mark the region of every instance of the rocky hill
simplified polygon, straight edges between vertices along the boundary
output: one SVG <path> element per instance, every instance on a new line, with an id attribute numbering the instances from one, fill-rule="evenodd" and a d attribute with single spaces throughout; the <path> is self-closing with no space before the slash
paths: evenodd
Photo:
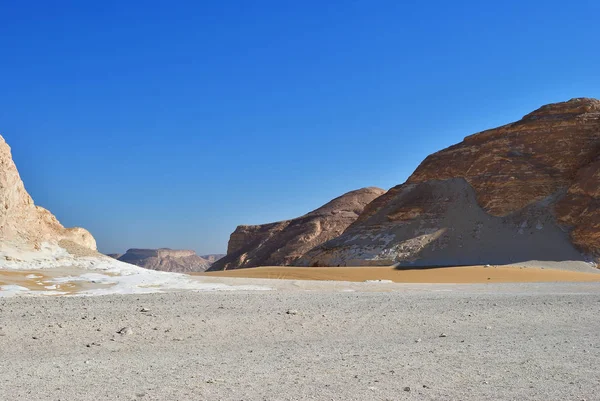
<path id="1" fill-rule="evenodd" d="M 272 265 L 290 265 L 312 248 L 340 235 L 358 216 L 367 204 L 384 193 L 382 189 L 370 187 L 349 192 L 335 199 L 323 206 L 299 218 L 263 225 L 241 225 L 232 233 L 229 241 L 227 255 L 213 264 L 210 271 Z"/>
<path id="2" fill-rule="evenodd" d="M 227 255 L 223 254 L 209 254 L 207 255 L 199 255 L 204 259 L 205 259 L 212 264 L 214 263 L 225 256 Z"/>
<path id="3" fill-rule="evenodd" d="M 514 123 L 466 137 L 462 142 L 427 157 L 405 183 L 394 188 L 368 205 L 358 219 L 340 236 L 313 249 L 296 262 L 300 265 L 312 266 L 331 265 L 382 265 L 395 264 L 411 266 L 473 264 L 501 264 L 522 262 L 531 260 L 555 262 L 591 260 L 600 257 L 600 100 L 581 98 L 544 106 Z"/>
<path id="4" fill-rule="evenodd" d="M 130 274 L 138 270 L 127 269 L 125 264 L 114 261 L 97 252 L 95 238 L 84 228 L 64 228 L 54 216 L 47 210 L 34 204 L 32 198 L 26 191 L 12 157 L 10 147 L 0 135 L 0 268 L 19 268 L 73 266 L 87 267 L 100 265 L 110 268 L 125 270 Z M 214 262 L 218 255 L 210 255 L 211 260 L 205 259 L 190 251 L 161 250 L 130 250 L 124 255 L 109 255 L 118 260 L 150 269 L 177 272 L 204 271 Z"/>
<path id="5" fill-rule="evenodd" d="M 60 223 L 49 211 L 39 206 L 35 205 L 30 195 L 26 191 L 12 157 L 10 148 L 1 135 L 0 137 L 0 253 L 7 261 L 18 260 L 23 253 L 40 251 L 44 250 L 51 253 L 63 249 L 75 254 L 82 255 L 87 254 L 96 255 L 96 241 L 88 231 L 82 228 L 65 228 Z"/>
<path id="6" fill-rule="evenodd" d="M 163 248 L 161 249 L 130 249 L 124 254 L 117 258 L 119 261 L 132 264 L 149 269 L 171 272 L 178 272 L 182 273 L 189 272 L 201 272 L 206 270 L 211 266 L 213 262 L 197 255 L 194 251 L 188 250 L 175 250 Z"/>

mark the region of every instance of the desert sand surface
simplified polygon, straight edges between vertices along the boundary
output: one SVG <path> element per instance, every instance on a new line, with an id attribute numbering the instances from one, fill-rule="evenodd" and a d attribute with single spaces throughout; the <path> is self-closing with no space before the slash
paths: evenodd
<path id="1" fill-rule="evenodd" d="M 4 361 L 0 383 L 0 400 L 418 400 L 596 400 L 600 381 L 597 363 L 600 358 L 599 283 L 443 284 L 393 284 L 393 291 L 375 292 L 351 291 L 332 282 L 320 282 L 320 289 L 311 291 L 219 292 L 188 292 L 90 297 L 16 297 L 0 299 L 0 360 Z M 350 287 L 368 283 L 348 283 Z"/>
<path id="2" fill-rule="evenodd" d="M 591 267 L 587 272 L 518 266 L 485 266 L 403 269 L 396 269 L 392 267 L 309 268 L 287 267 L 265 267 L 190 274 L 178 274 L 157 272 L 132 266 L 130 270 L 97 268 L 93 270 L 77 267 L 64 267 L 45 269 L 0 269 L 0 298 L 19 296 L 96 296 L 101 295 L 158 293 L 180 291 L 353 291 L 370 292 L 403 290 L 402 283 L 444 284 L 576 282 L 600 282 L 600 270 Z"/>
<path id="3" fill-rule="evenodd" d="M 600 270 L 585 272 L 579 272 L 564 270 L 517 266 L 477 266 L 455 267 L 421 268 L 410 269 L 389 267 L 316 267 L 312 268 L 290 267 L 264 267 L 199 273 L 198 276 L 299 280 L 324 280 L 358 282 L 381 280 L 387 280 L 397 283 L 478 283 L 543 282 L 600 282 Z"/>
<path id="4" fill-rule="evenodd" d="M 150 270 L 119 262 L 105 263 L 101 260 L 97 261 L 91 260 L 96 266 L 91 268 L 69 266 L 64 267 L 21 269 L 0 269 L 0 298 L 19 296 L 95 296 L 115 294 L 132 294 L 155 293 L 179 291 L 229 291 L 250 290 L 261 291 L 270 290 L 270 287 L 245 285 L 245 280 L 233 280 L 229 284 L 225 284 L 226 279 L 219 280 L 206 280 L 184 274 L 172 273 Z"/>

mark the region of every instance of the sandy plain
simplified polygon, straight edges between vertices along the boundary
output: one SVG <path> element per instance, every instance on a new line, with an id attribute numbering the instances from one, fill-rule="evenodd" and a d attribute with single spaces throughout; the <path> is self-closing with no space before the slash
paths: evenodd
<path id="1" fill-rule="evenodd" d="M 78 296 L 76 287 L 66 296 L 17 296 L 0 299 L 0 400 L 416 400 L 596 400 L 600 385 L 597 363 L 600 358 L 600 282 L 551 282 L 462 284 L 403 283 L 219 277 L 207 275 L 193 279 L 227 291 L 178 291 L 150 294 Z M 21 285 L 28 285 L 27 275 L 3 272 L 0 281 L 20 280 Z M 482 271 L 499 279 L 507 270 L 481 267 Z M 536 272 L 555 281 L 557 272 Z M 243 288 L 263 288 L 259 291 L 248 291 Z"/>
<path id="2" fill-rule="evenodd" d="M 532 267 L 514 266 L 481 266 L 447 267 L 403 269 L 391 267 L 313 267 L 309 268 L 297 267 L 280 267 L 274 266 L 201 273 L 194 274 L 199 276 L 297 280 L 324 280 L 358 282 L 377 280 L 387 280 L 397 283 L 474 283 L 547 282 L 600 282 L 600 270 L 584 272 Z"/>
<path id="3" fill-rule="evenodd" d="M 111 295 L 95 297 L 17 297 L 0 299 L 0 399 L 7 400 L 545 400 L 596 400 L 600 383 L 597 363 L 600 358 L 600 283 L 443 284 L 396 284 L 379 286 L 360 283 L 337 286 L 332 282 L 322 282 L 308 290 L 287 291 L 285 286 L 266 292 L 181 292 L 139 295 Z M 365 284 L 371 291 L 360 291 Z"/>

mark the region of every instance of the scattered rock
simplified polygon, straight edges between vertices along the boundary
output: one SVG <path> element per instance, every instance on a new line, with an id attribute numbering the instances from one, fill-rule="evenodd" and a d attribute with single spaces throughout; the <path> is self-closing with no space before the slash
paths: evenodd
<path id="1" fill-rule="evenodd" d="M 447 334 L 445 333 L 443 333 L 438 337 L 443 338 L 447 337 Z"/>
<path id="2" fill-rule="evenodd" d="M 286 314 L 291 315 L 298 315 L 299 312 L 296 310 L 288 310 L 286 313 Z"/>
<path id="3" fill-rule="evenodd" d="M 123 335 L 129 335 L 133 334 L 133 330 L 129 327 L 124 327 L 117 331 L 118 334 Z"/>

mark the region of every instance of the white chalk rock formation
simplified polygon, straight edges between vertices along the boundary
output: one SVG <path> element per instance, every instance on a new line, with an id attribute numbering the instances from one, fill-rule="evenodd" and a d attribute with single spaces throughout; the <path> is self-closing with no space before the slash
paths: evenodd
<path id="1" fill-rule="evenodd" d="M 26 190 L 12 157 L 10 148 L 1 135 L 0 138 L 0 249 L 15 246 L 22 250 L 36 251 L 41 249 L 44 243 L 60 246 L 75 253 L 96 253 L 96 241 L 88 231 L 82 228 L 65 228 L 60 223 L 48 210 L 34 204 L 33 200 Z"/>

